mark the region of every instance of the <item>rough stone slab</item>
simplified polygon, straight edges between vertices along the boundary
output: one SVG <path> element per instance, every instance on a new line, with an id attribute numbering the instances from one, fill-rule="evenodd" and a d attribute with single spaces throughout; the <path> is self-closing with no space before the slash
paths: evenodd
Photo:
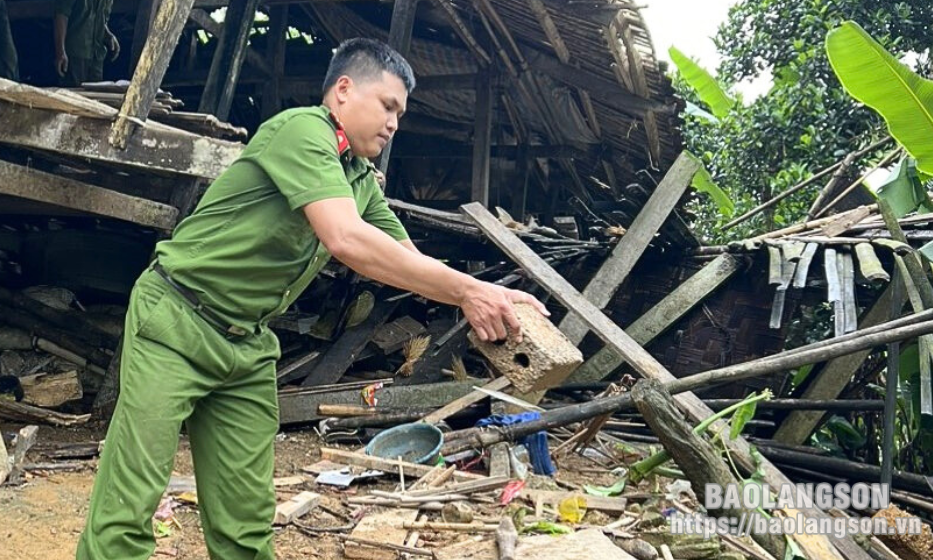
<path id="1" fill-rule="evenodd" d="M 487 358 L 495 369 L 510 380 L 517 390 L 524 392 L 543 390 L 560 385 L 583 361 L 582 353 L 545 317 L 529 304 L 516 304 L 516 313 L 521 323 L 523 340 L 518 344 L 511 338 L 503 343 L 487 342 L 482 341 L 471 331 L 468 336 L 477 349 Z"/>

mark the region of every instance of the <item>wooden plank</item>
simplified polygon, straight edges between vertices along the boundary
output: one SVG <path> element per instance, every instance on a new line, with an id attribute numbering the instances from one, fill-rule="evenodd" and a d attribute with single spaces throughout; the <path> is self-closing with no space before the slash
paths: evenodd
<path id="1" fill-rule="evenodd" d="M 583 296 L 591 302 L 596 309 L 603 309 L 627 277 L 638 260 L 673 210 L 699 168 L 699 163 L 683 152 L 674 163 L 637 216 L 629 229 L 583 291 Z M 558 326 L 575 346 L 580 343 L 588 330 L 580 317 L 573 313 L 569 313 Z"/>
<path id="2" fill-rule="evenodd" d="M 0 77 L 0 100 L 29 108 L 62 112 L 74 115 L 102 119 L 109 119 L 116 115 L 117 111 L 113 108 L 99 102 L 87 98 L 77 93 L 64 89 L 40 88 L 5 79 Z"/>
<path id="3" fill-rule="evenodd" d="M 92 118 L 32 109 L 22 106 L 0 103 L 0 143 L 59 153 L 71 157 L 84 158 L 103 163 L 127 165 L 150 172 L 159 171 L 214 179 L 238 157 L 244 146 L 238 143 L 203 137 L 151 121 L 128 141 L 125 150 L 116 149 L 106 141 L 111 126 L 109 121 L 97 118 Z"/>
<path id="4" fill-rule="evenodd" d="M 278 525 L 286 525 L 291 523 L 296 519 L 305 515 L 317 506 L 320 501 L 321 495 L 310 491 L 304 491 L 288 500 L 276 506 L 273 524 Z"/>
<path id="5" fill-rule="evenodd" d="M 830 360 L 817 375 L 801 397 L 806 400 L 835 399 L 848 384 L 856 370 L 862 365 L 871 350 L 864 350 L 855 353 Z M 785 444 L 801 445 L 807 440 L 824 415 L 823 411 L 801 411 L 792 411 L 776 431 L 773 439 Z M 887 320 L 890 313 L 892 290 L 889 286 L 860 321 L 859 328 L 864 329 L 877 325 Z"/>
<path id="6" fill-rule="evenodd" d="M 574 310 L 601 339 L 625 359 L 641 376 L 667 382 L 675 381 L 675 377 L 561 276 L 484 208 L 476 203 L 470 203 L 460 209 L 470 216 L 494 243 L 521 266 L 527 274 L 567 307 Z M 733 458 L 741 468 L 749 472 L 761 471 L 763 482 L 776 487 L 781 484 L 789 484 L 790 480 L 768 460 L 759 461 L 752 457 L 751 449 L 746 439 L 740 436 L 727 442 Z M 675 396 L 679 407 L 695 422 L 703 421 L 714 413 L 692 391 Z M 846 556 L 850 559 L 868 560 L 868 555 L 850 538 L 832 538 L 832 542 L 845 550 Z M 822 536 L 802 545 L 803 552 L 820 558 L 824 547 L 832 549 L 831 542 Z M 809 508 L 803 511 L 809 516 L 825 517 L 826 513 L 814 508 Z M 724 430 L 728 426 L 718 420 L 711 429 Z M 832 558 L 842 558 L 841 554 L 833 554 Z"/>
<path id="7" fill-rule="evenodd" d="M 171 230 L 175 225 L 178 213 L 177 209 L 172 206 L 121 193 L 4 161 L 0 161 L 0 193 L 102 216 L 111 217 L 162 230 Z"/>
<path id="8" fill-rule="evenodd" d="M 509 483 L 509 478 L 506 474 L 497 476 L 492 476 L 470 481 L 456 483 L 443 488 L 431 487 L 423 489 L 417 489 L 402 493 L 400 496 L 409 497 L 442 496 L 442 495 L 459 494 L 468 495 L 474 493 L 490 491 L 501 488 Z M 437 470 L 436 466 L 435 468 L 429 471 Z"/>
<path id="9" fill-rule="evenodd" d="M 338 463 L 380 470 L 380 471 L 398 474 L 400 463 L 406 476 L 422 477 L 432 470 L 433 466 L 418 464 L 395 460 L 388 460 L 356 452 L 332 448 L 321 448 L 321 455 L 322 459 Z M 488 477 L 456 470 L 453 474 L 453 479 L 460 482 L 484 480 Z"/>
<path id="10" fill-rule="evenodd" d="M 362 539 L 367 541 L 400 545 L 405 543 L 409 530 L 404 527 L 404 523 L 414 523 L 419 514 L 419 510 L 401 510 L 393 509 L 379 511 L 366 515 L 356 526 L 351 533 L 351 538 Z M 388 549 L 371 547 L 348 541 L 344 545 L 344 553 L 347 558 L 366 560 L 395 560 L 400 555 L 397 551 Z"/>
<path id="11" fill-rule="evenodd" d="M 149 34 L 136 67 L 122 107 L 109 135 L 109 144 L 118 150 L 128 147 L 130 136 L 139 124 L 145 121 L 159 88 L 193 4 L 195 0 L 161 0 L 152 29 Z M 159 150 L 152 150 L 158 154 Z"/>
<path id="12" fill-rule="evenodd" d="M 393 385 L 384 387 L 376 392 L 379 407 L 394 408 L 410 407 L 414 403 L 423 408 L 441 407 L 472 392 L 476 382 L 475 380 L 417 384 L 403 386 Z M 280 391 L 278 395 L 280 423 L 284 425 L 310 422 L 324 418 L 317 412 L 320 404 L 363 404 L 359 387 L 346 390 L 321 392 L 314 389 L 294 391 Z"/>
<path id="13" fill-rule="evenodd" d="M 422 418 L 421 422 L 435 424 L 480 401 L 490 395 L 475 390 L 466 395 L 448 403 L 444 406 L 436 411 Z M 505 377 L 500 377 L 483 386 L 484 389 L 491 390 L 500 391 L 509 387 L 512 383 Z"/>
<path id="14" fill-rule="evenodd" d="M 252 28 L 259 0 L 231 0 L 226 12 L 222 31 L 212 61 L 200 102 L 198 112 L 215 114 L 220 120 L 226 120 L 229 114 L 243 62 L 246 56 L 249 33 Z"/>
<path id="15" fill-rule="evenodd" d="M 56 407 L 64 403 L 83 398 L 83 390 L 76 370 L 72 370 L 67 372 L 52 374 L 45 373 L 21 377 L 20 382 L 24 392 L 23 403 L 41 407 Z"/>
<path id="16" fill-rule="evenodd" d="M 666 106 L 660 102 L 635 95 L 624 88 L 619 83 L 608 80 L 566 64 L 562 64 L 558 59 L 530 49 L 524 49 L 523 51 L 531 68 L 567 85 L 585 89 L 596 101 L 637 117 L 643 117 L 652 111 L 669 112 L 673 109 Z"/>
<path id="17" fill-rule="evenodd" d="M 639 344 L 645 345 L 658 336 L 735 274 L 741 268 L 741 263 L 732 255 L 724 254 L 719 256 L 680 285 L 660 302 L 632 323 L 625 331 Z M 566 383 L 587 383 L 600 381 L 625 362 L 611 347 L 606 346 L 579 367 L 568 379 Z"/>
<path id="18" fill-rule="evenodd" d="M 360 324 L 346 330 L 313 364 L 311 371 L 301 384 L 305 387 L 336 383 L 353 363 L 371 339 L 376 330 L 385 322 L 398 305 L 398 302 L 392 302 L 380 300 L 375 305 L 367 318 Z"/>
<path id="19" fill-rule="evenodd" d="M 372 339 L 373 344 L 380 348 L 384 354 L 390 354 L 399 350 L 409 341 L 415 337 L 423 335 L 426 331 L 425 327 L 421 323 L 406 315 L 384 325 L 377 330 Z"/>

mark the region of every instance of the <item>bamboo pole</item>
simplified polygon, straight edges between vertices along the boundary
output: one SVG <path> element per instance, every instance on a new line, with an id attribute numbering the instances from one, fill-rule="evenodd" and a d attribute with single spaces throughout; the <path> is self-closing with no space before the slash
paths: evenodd
<path id="1" fill-rule="evenodd" d="M 740 364 L 729 366 L 682 378 L 663 385 L 673 395 L 715 385 L 764 375 L 826 360 L 895 341 L 908 339 L 933 332 L 933 320 L 928 320 L 891 329 L 892 321 L 873 328 L 871 333 L 858 332 L 805 346 L 798 349 Z M 475 428 L 461 431 L 458 437 L 443 447 L 442 452 L 447 455 L 475 447 L 486 447 L 504 441 L 510 441 L 529 434 L 582 421 L 634 406 L 631 394 L 625 394 L 597 400 L 546 411 L 539 420 L 485 430 Z"/>

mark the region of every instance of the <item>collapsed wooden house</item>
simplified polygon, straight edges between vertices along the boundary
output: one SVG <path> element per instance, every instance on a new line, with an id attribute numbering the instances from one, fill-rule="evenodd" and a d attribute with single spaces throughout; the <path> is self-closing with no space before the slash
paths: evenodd
<path id="1" fill-rule="evenodd" d="M 678 403 L 695 423 L 711 410 L 698 396 L 736 398 L 763 387 L 785 396 L 793 367 L 826 362 L 802 395 L 824 408 L 767 416 L 757 426 L 787 445 L 803 443 L 857 373 L 878 374 L 879 361 L 866 360 L 876 339 L 854 336 L 888 320 L 893 289 L 879 289 L 908 259 L 909 246 L 890 241 L 873 209 L 860 208 L 726 247 L 699 247 L 683 205 L 698 164 L 680 152 L 676 100 L 636 7 L 628 2 L 532 0 L 396 0 L 392 6 L 368 2 L 175 0 L 114 3 L 113 27 L 129 47 L 118 62 L 134 68 L 132 80 L 110 66 L 106 82 L 71 91 L 54 89 L 43 65 L 49 48 L 29 46 L 47 28 L 52 6 L 48 0 L 8 0 L 16 38 L 24 41 L 24 84 L 0 80 L 0 318 L 0 374 L 27 380 L 22 388 L 34 406 L 0 400 L 2 416 L 66 424 L 87 419 L 47 409 L 69 401 L 66 412 L 106 414 L 117 384 L 121 305 L 138 273 L 146 266 L 154 242 L 191 211 L 204 187 L 238 156 L 244 139 L 266 117 L 286 107 L 316 103 L 330 52 L 341 40 L 359 35 L 384 38 L 410 59 L 419 79 L 400 132 L 379 163 L 387 172 L 391 201 L 422 250 L 488 280 L 544 291 L 556 300 L 554 321 L 587 358 L 561 390 L 587 401 L 618 377 L 631 373 L 668 382 L 710 370 L 734 372 L 729 384 L 689 381 Z M 279 370 L 281 421 L 297 425 L 327 416 L 321 407 L 362 404 L 405 409 L 408 417 L 446 418 L 489 395 L 473 389 L 487 372 L 485 363 L 468 352 L 466 325 L 453 311 L 365 281 L 333 263 L 295 307 L 273 324 L 284 344 Z M 839 341 L 791 357 L 780 354 L 798 308 L 831 302 Z M 770 463 L 756 464 L 745 438 L 729 443 L 737 463 L 777 484 L 788 479 Z M 867 557 L 848 539 L 832 540 L 843 558 Z M 600 398 L 579 421 L 613 411 Z M 923 241 L 927 231 L 908 231 L 907 240 Z M 922 230 L 927 219 L 906 220 L 904 225 Z M 509 384 L 498 377 L 486 389 L 501 390 Z M 227 7 L 222 24 L 208 12 Z M 63 293 L 37 288 L 43 284 L 67 288 Z"/>

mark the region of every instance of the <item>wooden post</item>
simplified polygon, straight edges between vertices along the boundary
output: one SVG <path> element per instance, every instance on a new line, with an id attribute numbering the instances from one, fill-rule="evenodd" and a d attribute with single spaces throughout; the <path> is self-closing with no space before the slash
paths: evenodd
<path id="1" fill-rule="evenodd" d="M 410 48 L 418 4 L 418 0 L 395 0 L 389 34 L 389 46 L 395 50 L 404 57 L 408 56 Z M 383 150 L 378 159 L 377 166 L 382 172 L 386 173 L 393 143 L 390 141 Z"/>
<path id="2" fill-rule="evenodd" d="M 699 163 L 683 152 L 674 163 L 623 237 L 583 291 L 583 296 L 593 303 L 596 308 L 602 309 L 607 304 L 631 271 L 635 264 L 672 211 L 691 182 L 692 178 L 699 168 Z M 575 313 L 569 313 L 560 324 L 560 329 L 575 344 L 579 344 L 589 330 Z"/>
<path id="3" fill-rule="evenodd" d="M 194 0 L 163 0 L 159 6 L 154 25 L 147 39 L 117 119 L 113 126 L 109 139 L 110 144 L 119 149 L 124 149 L 135 124 L 141 124 L 146 119 L 187 19 Z"/>
<path id="4" fill-rule="evenodd" d="M 262 95 L 262 119 L 268 119 L 281 110 L 281 95 L 280 86 L 282 77 L 284 73 L 288 16 L 288 5 L 276 5 L 271 8 L 270 25 L 267 35 L 269 43 L 267 53 L 268 63 L 273 75 L 264 88 Z"/>
<path id="5" fill-rule="evenodd" d="M 676 379 L 670 372 L 555 271 L 482 206 L 475 202 L 461 207 L 464 213 L 468 214 L 496 245 L 525 269 L 529 277 L 535 280 L 558 300 L 583 318 L 586 324 L 608 345 L 621 355 L 642 376 L 668 382 Z M 765 482 L 774 487 L 784 484 L 790 484 L 790 480 L 770 462 L 764 460 L 759 463 L 752 457 L 751 449 L 746 439 L 739 437 L 727 443 L 736 462 L 747 472 L 754 472 L 759 469 Z M 688 392 L 677 397 L 678 404 L 693 421 L 699 422 L 711 415 L 712 411 L 694 394 Z M 850 559 L 868 560 L 869 556 L 850 538 L 832 538 L 832 542 Z M 808 516 L 826 517 L 826 513 L 813 507 L 802 511 Z M 832 546 L 824 536 L 813 540 L 831 550 Z M 726 424 L 720 421 L 713 425 L 714 430 L 726 429 Z M 834 551 L 831 557 L 838 558 L 844 557 Z M 821 557 L 819 553 L 814 553 L 814 557 Z"/>
<path id="6" fill-rule="evenodd" d="M 489 189 L 493 95 L 489 69 L 484 69 L 477 73 L 475 114 L 473 144 L 472 177 L 471 200 L 479 202 L 486 208 L 489 204 Z"/>
<path id="7" fill-rule="evenodd" d="M 222 120 L 227 120 L 231 108 L 238 78 L 246 52 L 249 33 L 254 21 L 259 0 L 232 0 L 227 8 L 226 17 L 217 48 L 214 55 L 199 107 L 199 112 L 212 113 Z"/>
<path id="8" fill-rule="evenodd" d="M 160 4 L 160 0 L 139 0 L 137 3 L 137 11 L 135 21 L 130 63 L 129 72 L 133 73 L 137 65 L 153 25 Z"/>

